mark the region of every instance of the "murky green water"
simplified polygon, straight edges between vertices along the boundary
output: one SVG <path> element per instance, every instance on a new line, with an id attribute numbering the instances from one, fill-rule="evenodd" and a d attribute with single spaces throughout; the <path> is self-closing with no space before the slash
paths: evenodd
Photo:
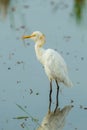
<path id="1" fill-rule="evenodd" d="M 86 88 L 87 84 L 86 80 L 87 52 L 87 28 L 86 7 L 83 16 L 81 23 L 77 23 L 73 14 L 73 0 L 70 2 L 69 0 L 65 1 L 57 1 L 59 2 L 49 0 L 49 1 L 45 0 L 31 1 L 26 0 L 25 3 L 23 1 L 19 1 L 19 3 L 14 5 L 18 7 L 12 14 L 8 15 L 6 19 L 0 21 L 0 130 L 19 130 L 23 129 L 27 130 L 33 130 L 37 128 L 41 123 L 48 110 L 49 98 L 49 82 L 47 76 L 46 76 L 43 68 L 37 60 L 34 49 L 34 43 L 30 40 L 21 41 L 21 36 L 25 34 L 29 34 L 34 31 L 39 30 L 46 35 L 46 40 L 47 44 L 45 44 L 44 48 L 51 48 L 55 49 L 62 54 L 65 60 L 68 65 L 70 77 L 74 85 L 74 87 L 70 89 L 67 88 L 61 84 L 60 87 L 59 101 L 59 105 L 62 110 L 66 105 L 71 105 L 75 106 L 71 109 L 66 109 L 63 116 L 56 116 L 59 117 L 55 120 L 60 120 L 60 124 L 63 124 L 63 118 L 66 119 L 66 122 L 63 129 L 62 126 L 57 130 L 83 130 L 87 129 L 87 102 L 86 104 L 87 96 L 87 90 Z M 53 96 L 52 111 L 55 106 L 55 96 L 56 90 L 55 83 L 53 83 L 53 93 L 52 98 Z M 47 118 L 49 123 L 50 118 Z M 13 26 L 15 28 L 10 28 Z"/>

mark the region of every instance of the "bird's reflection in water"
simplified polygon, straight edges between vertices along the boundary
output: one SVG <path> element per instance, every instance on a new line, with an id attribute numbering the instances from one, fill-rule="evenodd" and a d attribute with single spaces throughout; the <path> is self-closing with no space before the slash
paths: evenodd
<path id="1" fill-rule="evenodd" d="M 49 111 L 47 114 L 44 118 L 41 124 L 41 126 L 36 130 L 63 130 L 63 129 L 65 125 L 65 121 L 68 114 L 69 113 L 73 106 L 71 105 L 67 105 L 69 106 L 65 106 L 62 110 L 61 108 L 61 111 L 59 107 L 54 114 L 54 112 L 52 112 L 49 113 Z"/>

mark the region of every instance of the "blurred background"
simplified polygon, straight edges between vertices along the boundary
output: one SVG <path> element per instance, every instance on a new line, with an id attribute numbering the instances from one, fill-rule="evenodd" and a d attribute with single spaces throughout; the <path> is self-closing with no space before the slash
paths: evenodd
<path id="1" fill-rule="evenodd" d="M 42 121 L 48 110 L 49 96 L 49 82 L 44 72 L 43 68 L 37 60 L 34 49 L 34 43 L 28 39 L 24 41 L 20 38 L 25 34 L 30 34 L 34 31 L 38 30 L 46 35 L 46 43 L 44 48 L 52 48 L 59 52 L 64 58 L 68 66 L 69 71 L 69 75 L 74 85 L 72 89 L 67 88 L 61 84 L 60 87 L 59 102 L 59 106 L 61 109 L 68 105 L 72 105 L 74 106 L 67 117 L 66 124 L 64 128 L 57 130 L 68 130 L 66 129 L 75 130 L 81 130 L 87 129 L 87 96 L 86 68 L 87 64 L 87 4 L 87 0 L 36 0 L 38 1 L 30 0 L 0 0 L 0 130 L 11 130 L 9 129 L 16 130 L 33 130 L 37 129 L 40 125 Z M 55 96 L 56 90 L 55 83 L 53 83 L 53 98 L 52 109 L 54 109 L 55 103 Z"/>

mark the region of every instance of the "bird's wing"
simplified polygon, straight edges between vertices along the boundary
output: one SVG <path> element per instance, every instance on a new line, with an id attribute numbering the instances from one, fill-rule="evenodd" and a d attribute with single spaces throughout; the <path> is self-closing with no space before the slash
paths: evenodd
<path id="1" fill-rule="evenodd" d="M 45 70 L 48 76 L 57 77 L 59 78 L 60 81 L 64 76 L 65 78 L 65 76 L 67 73 L 67 66 L 64 60 L 60 54 L 55 51 L 51 49 L 47 49 L 44 55 L 43 54 L 44 64 Z"/>
<path id="2" fill-rule="evenodd" d="M 63 58 L 59 53 L 52 49 L 47 49 L 44 56 L 45 58 L 44 57 L 45 61 L 46 62 L 49 63 L 50 66 L 54 65 L 52 66 L 57 67 L 62 68 L 66 73 L 67 71 L 67 66 Z M 49 61 L 50 62 L 48 62 L 48 61 Z"/>

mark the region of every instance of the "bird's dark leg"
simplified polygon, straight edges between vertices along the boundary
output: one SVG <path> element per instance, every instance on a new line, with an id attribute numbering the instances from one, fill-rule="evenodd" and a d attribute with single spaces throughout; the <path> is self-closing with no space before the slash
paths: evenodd
<path id="1" fill-rule="evenodd" d="M 51 99 L 52 91 L 52 80 L 50 80 L 50 87 L 49 100 L 49 112 L 51 111 L 51 107 L 52 97 Z"/>
<path id="2" fill-rule="evenodd" d="M 59 90 L 59 86 L 57 80 L 55 80 L 57 86 L 57 90 L 56 99 L 56 106 L 54 112 L 55 113 L 59 104 L 58 99 Z"/>

